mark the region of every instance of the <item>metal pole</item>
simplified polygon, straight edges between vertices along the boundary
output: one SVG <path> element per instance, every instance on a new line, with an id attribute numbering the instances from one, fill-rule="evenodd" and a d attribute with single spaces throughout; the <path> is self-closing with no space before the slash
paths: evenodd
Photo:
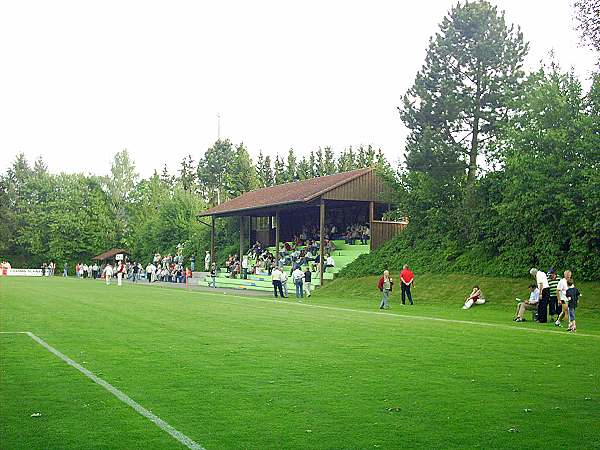
<path id="1" fill-rule="evenodd" d="M 324 278 L 323 274 L 324 268 L 324 251 L 325 217 L 325 203 L 324 199 L 321 199 L 320 208 L 320 285 L 322 288 Z"/>

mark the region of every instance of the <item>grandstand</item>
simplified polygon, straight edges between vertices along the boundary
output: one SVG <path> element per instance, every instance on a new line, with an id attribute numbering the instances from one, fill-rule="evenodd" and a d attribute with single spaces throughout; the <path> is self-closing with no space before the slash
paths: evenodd
<path id="1" fill-rule="evenodd" d="M 369 245 L 347 245 L 344 241 L 334 240 L 337 248 L 333 255 L 337 267 L 326 270 L 315 269 L 312 285 L 321 286 L 327 280 L 333 279 L 339 270 L 362 254 L 374 249 L 404 229 L 407 223 L 383 220 L 383 216 L 389 209 L 393 191 L 374 167 L 346 172 L 254 190 L 215 206 L 199 214 L 199 220 L 210 216 L 211 222 L 205 224 L 211 227 L 211 262 L 216 263 L 216 249 L 215 222 L 217 218 L 238 217 L 240 226 L 240 255 L 245 254 L 252 243 L 258 241 L 274 251 L 275 261 L 279 261 L 279 243 L 291 241 L 308 227 L 317 230 L 311 238 L 318 241 L 321 266 L 324 261 L 324 240 L 319 241 L 320 236 L 326 236 L 326 224 L 335 223 L 341 231 L 351 224 L 368 224 L 370 235 Z M 247 280 L 229 279 L 225 270 L 220 270 L 216 286 L 244 289 L 272 290 L 271 280 L 268 275 L 251 275 Z M 290 272 L 291 267 L 284 267 L 284 271 Z M 202 283 L 208 284 L 208 280 L 203 278 Z"/>

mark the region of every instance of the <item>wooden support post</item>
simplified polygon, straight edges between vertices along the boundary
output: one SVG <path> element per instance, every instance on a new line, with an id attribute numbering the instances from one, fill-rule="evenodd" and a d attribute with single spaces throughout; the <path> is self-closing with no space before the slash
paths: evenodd
<path id="1" fill-rule="evenodd" d="M 276 211 L 275 220 L 275 229 L 276 233 L 275 242 L 276 249 L 275 250 L 275 262 L 278 266 L 280 253 L 279 253 L 280 231 L 280 218 L 279 211 Z"/>
<path id="2" fill-rule="evenodd" d="M 373 249 L 373 237 L 372 239 L 373 231 L 374 211 L 374 202 L 370 200 L 369 205 L 369 226 L 370 236 L 369 243 L 371 252 Z"/>
<path id="3" fill-rule="evenodd" d="M 320 209 L 320 286 L 323 287 L 324 273 L 324 249 L 325 227 L 325 200 L 321 198 Z"/>
<path id="4" fill-rule="evenodd" d="M 244 226 L 244 216 L 240 216 L 240 239 L 239 246 L 240 244 L 239 255 L 240 261 L 242 260 L 242 256 L 244 253 L 244 235 L 245 231 Z"/>
<path id="5" fill-rule="evenodd" d="M 211 264 L 216 263 L 215 244 L 215 217 L 213 214 L 211 217 L 211 250 L 210 248 Z"/>

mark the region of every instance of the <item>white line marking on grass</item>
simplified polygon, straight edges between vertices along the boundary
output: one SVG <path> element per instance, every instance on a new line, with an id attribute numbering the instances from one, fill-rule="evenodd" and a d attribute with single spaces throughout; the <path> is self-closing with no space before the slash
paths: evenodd
<path id="1" fill-rule="evenodd" d="M 91 380 L 105 389 L 140 414 L 148 419 L 164 431 L 188 448 L 194 450 L 205 450 L 202 446 L 191 439 L 145 408 L 118 389 L 113 386 L 109 383 L 93 374 L 93 373 L 59 351 L 31 332 L 1 332 L 3 333 L 26 334 L 32 339 L 53 354 L 82 373 Z"/>
<path id="2" fill-rule="evenodd" d="M 334 307 L 321 305 L 301 304 L 297 305 L 318 308 L 337 310 L 359 312 L 377 315 L 384 315 L 394 317 L 410 318 L 411 319 L 436 321 L 450 323 L 466 324 L 484 326 L 499 328 L 510 330 L 517 330 L 542 333 L 548 333 L 558 335 L 567 335 L 568 333 L 550 330 L 527 328 L 494 323 L 480 322 L 457 319 L 449 319 L 426 316 L 421 316 L 389 313 L 383 312 L 357 310 L 346 308 Z M 577 333 L 573 333 L 573 335 L 589 337 L 600 338 L 600 335 Z"/>
<path id="3" fill-rule="evenodd" d="M 596 338 L 600 339 L 600 335 L 580 333 L 569 333 L 558 331 L 529 328 L 493 323 L 472 321 L 457 319 L 449 319 L 436 317 L 401 314 L 378 311 L 359 310 L 355 309 L 331 306 L 285 301 L 277 301 L 277 304 L 290 305 L 301 307 L 317 308 L 330 310 L 366 314 L 380 316 L 397 317 L 410 319 L 436 321 L 441 322 L 463 324 L 484 326 L 509 330 L 517 330 L 521 331 L 559 335 L 570 335 Z M 255 297 L 248 297 L 236 295 L 230 295 L 229 298 L 236 298 L 246 300 L 259 301 L 265 303 L 274 304 L 273 300 Z M 208 292 L 193 292 L 200 294 L 206 294 L 214 296 L 220 295 L 218 293 Z"/>
<path id="4" fill-rule="evenodd" d="M 26 334 L 29 332 L 19 331 L 0 331 L 0 334 Z"/>

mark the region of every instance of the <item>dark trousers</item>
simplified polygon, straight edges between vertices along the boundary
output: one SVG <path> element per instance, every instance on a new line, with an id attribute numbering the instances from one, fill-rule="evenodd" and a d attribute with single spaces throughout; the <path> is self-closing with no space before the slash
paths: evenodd
<path id="1" fill-rule="evenodd" d="M 558 304 L 558 297 L 556 296 L 550 296 L 549 301 L 549 312 L 550 316 L 559 315 L 562 310 L 562 309 Z"/>
<path id="2" fill-rule="evenodd" d="M 242 268 L 242 275 L 243 279 L 247 279 L 247 270 L 249 269 L 245 268 Z"/>
<path id="3" fill-rule="evenodd" d="M 282 282 L 279 280 L 273 280 L 274 295 L 276 299 L 278 296 L 278 292 L 279 290 L 279 294 L 283 299 L 284 297 L 282 285 Z"/>
<path id="4" fill-rule="evenodd" d="M 410 285 L 406 285 L 405 283 L 401 283 L 401 292 L 402 304 L 405 304 L 405 298 L 407 295 L 410 304 L 412 305 L 413 303 L 412 297 L 410 289 Z"/>
<path id="5" fill-rule="evenodd" d="M 548 306 L 550 295 L 550 289 L 545 287 L 542 291 L 542 294 L 538 304 L 538 322 L 542 323 L 546 323 L 547 321 L 548 310 Z"/>

